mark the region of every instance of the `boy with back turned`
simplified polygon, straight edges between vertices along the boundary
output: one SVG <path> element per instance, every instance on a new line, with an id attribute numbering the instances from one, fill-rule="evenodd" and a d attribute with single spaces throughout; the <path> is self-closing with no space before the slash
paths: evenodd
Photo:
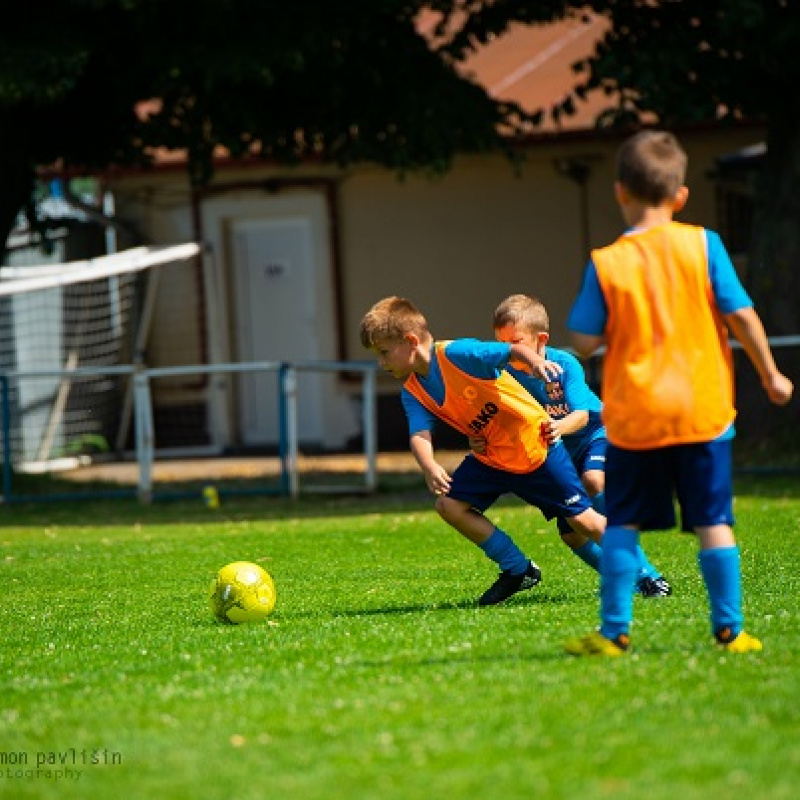
<path id="1" fill-rule="evenodd" d="M 637 572 L 640 531 L 671 529 L 676 523 L 673 495 L 677 497 L 683 530 L 697 535 L 699 568 L 708 594 L 712 637 L 717 646 L 735 654 L 760 651 L 763 644 L 744 630 L 739 551 L 733 533 L 732 492 L 732 440 L 734 433 L 733 369 L 728 330 L 738 339 L 758 373 L 769 399 L 779 406 L 790 402 L 793 384 L 777 369 L 763 327 L 718 235 L 704 228 L 672 221 L 689 198 L 684 180 L 688 158 L 676 139 L 669 132 L 645 130 L 625 140 L 618 154 L 615 196 L 629 230 L 613 244 L 594 251 L 568 321 L 577 351 L 587 357 L 606 341 L 602 386 L 603 416 L 609 442 L 606 464 L 606 505 L 608 524 L 603 540 L 601 559 L 600 629 L 567 642 L 564 648 L 572 655 L 622 656 L 629 648 L 632 617 L 631 591 Z"/>

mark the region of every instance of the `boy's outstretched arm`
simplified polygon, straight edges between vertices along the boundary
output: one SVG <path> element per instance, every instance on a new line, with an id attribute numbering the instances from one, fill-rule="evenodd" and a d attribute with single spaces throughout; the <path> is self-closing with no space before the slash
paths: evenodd
<path id="1" fill-rule="evenodd" d="M 448 493 L 451 483 L 451 479 L 448 473 L 436 460 L 430 431 L 420 431 L 410 436 L 410 448 L 413 455 L 424 475 L 429 490 L 436 495 L 444 495 Z"/>
<path id="2" fill-rule="evenodd" d="M 588 411 L 582 410 L 575 410 L 563 417 L 552 421 L 553 427 L 559 436 L 566 436 L 575 433 L 585 428 L 589 420 L 589 415 Z"/>
<path id="3" fill-rule="evenodd" d="M 526 365 L 533 376 L 545 381 L 556 377 L 563 372 L 563 368 L 559 364 L 547 360 L 533 349 L 533 348 L 521 343 L 510 343 L 509 360 L 512 362 L 521 362 Z"/>
<path id="4" fill-rule="evenodd" d="M 756 311 L 751 307 L 746 307 L 725 315 L 725 321 L 735 337 L 741 344 L 761 379 L 761 383 L 771 401 L 778 405 L 785 405 L 790 401 L 793 391 L 793 383 L 779 371 L 775 363 L 763 325 Z"/>

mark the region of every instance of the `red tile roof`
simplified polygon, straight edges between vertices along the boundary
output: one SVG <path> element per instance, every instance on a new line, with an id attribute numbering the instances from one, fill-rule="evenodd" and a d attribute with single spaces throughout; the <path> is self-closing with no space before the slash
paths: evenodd
<path id="1" fill-rule="evenodd" d="M 588 12 L 580 17 L 546 25 L 529 26 L 517 24 L 470 56 L 461 68 L 461 72 L 481 85 L 495 98 L 516 102 L 529 113 L 541 109 L 548 111 L 566 96 L 575 85 L 579 77 L 571 70 L 574 63 L 591 55 L 597 42 L 608 28 L 607 19 Z M 570 130 L 591 128 L 598 113 L 611 104 L 609 98 L 601 92 L 594 92 L 583 102 L 577 103 L 575 115 L 561 117 L 558 127 L 548 114 L 541 131 Z M 420 18 L 419 30 L 424 35 L 431 35 L 436 19 L 433 13 Z"/>

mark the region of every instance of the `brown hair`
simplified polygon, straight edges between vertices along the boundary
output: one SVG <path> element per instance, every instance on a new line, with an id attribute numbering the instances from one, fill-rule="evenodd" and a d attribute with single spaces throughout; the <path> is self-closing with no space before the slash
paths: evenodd
<path id="1" fill-rule="evenodd" d="M 494 313 L 493 328 L 498 330 L 508 325 L 521 326 L 532 333 L 549 332 L 549 319 L 546 309 L 538 298 L 522 294 L 516 294 L 508 297 L 499 304 Z"/>
<path id="2" fill-rule="evenodd" d="M 377 343 L 401 341 L 409 333 L 413 333 L 422 339 L 430 336 L 426 319 L 411 301 L 397 296 L 391 296 L 378 301 L 364 316 L 360 325 L 360 337 L 362 345 L 367 349 L 372 349 Z"/>
<path id="3" fill-rule="evenodd" d="M 657 205 L 674 198 L 679 188 L 684 184 L 688 160 L 685 152 L 674 135 L 666 131 L 654 130 L 644 130 L 628 138 L 619 149 L 617 157 L 617 179 L 635 199 Z"/>

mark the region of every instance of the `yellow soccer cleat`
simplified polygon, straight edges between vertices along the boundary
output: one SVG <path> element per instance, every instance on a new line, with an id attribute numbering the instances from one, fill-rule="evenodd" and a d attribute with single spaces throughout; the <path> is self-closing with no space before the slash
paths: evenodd
<path id="1" fill-rule="evenodd" d="M 624 655 L 630 647 L 630 641 L 627 634 L 622 634 L 614 640 L 608 639 L 597 630 L 585 636 L 568 640 L 565 644 L 565 649 L 568 654 L 579 656 L 596 655 L 601 656 L 618 657 Z"/>
<path id="2" fill-rule="evenodd" d="M 729 628 L 723 628 L 715 634 L 715 642 L 717 647 L 732 653 L 740 653 L 759 652 L 763 650 L 763 646 L 761 641 L 747 633 L 743 630 L 734 638 Z"/>

